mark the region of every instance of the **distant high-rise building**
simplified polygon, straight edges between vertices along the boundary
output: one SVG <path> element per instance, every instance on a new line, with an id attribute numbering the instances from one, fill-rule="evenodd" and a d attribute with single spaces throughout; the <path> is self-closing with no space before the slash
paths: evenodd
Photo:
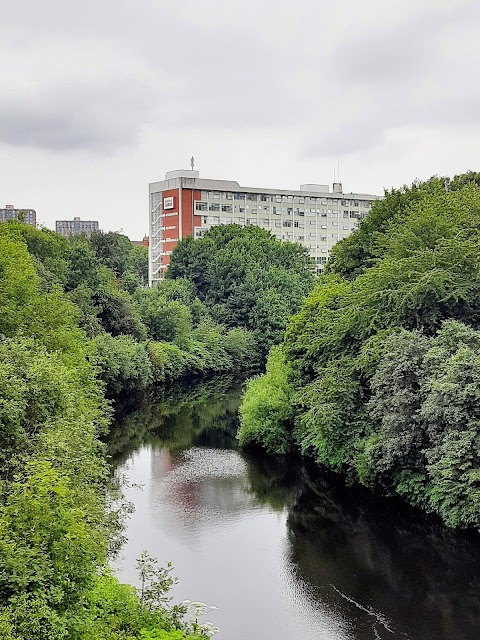
<path id="1" fill-rule="evenodd" d="M 357 193 L 344 193 L 340 182 L 335 182 L 331 193 L 328 185 L 310 184 L 301 185 L 299 190 L 241 187 L 238 182 L 199 178 L 199 172 L 192 170 L 167 171 L 165 180 L 149 184 L 150 253 L 149 258 L 149 282 L 150 286 L 163 279 L 170 260 L 170 256 L 177 243 L 188 235 L 199 239 L 213 226 L 233 223 L 243 226 L 257 226 L 267 229 L 279 240 L 299 243 L 307 248 L 319 271 L 323 269 L 332 248 L 338 241 L 350 235 L 368 214 L 372 205 L 380 196 Z"/>
<path id="2" fill-rule="evenodd" d="M 74 220 L 66 220 L 56 221 L 56 232 L 64 236 L 68 236 L 80 234 L 85 234 L 89 236 L 94 232 L 99 230 L 99 225 L 98 221 L 88 221 L 82 220 L 78 217 L 74 217 Z"/>
<path id="3" fill-rule="evenodd" d="M 10 220 L 17 220 L 31 225 L 36 226 L 36 211 L 32 209 L 18 209 L 13 206 L 15 205 L 6 205 L 4 209 L 0 209 L 0 222 L 6 222 Z"/>

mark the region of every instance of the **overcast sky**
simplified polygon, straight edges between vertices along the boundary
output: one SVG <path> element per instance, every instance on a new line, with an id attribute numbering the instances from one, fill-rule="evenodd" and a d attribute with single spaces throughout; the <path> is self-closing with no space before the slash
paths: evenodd
<path id="1" fill-rule="evenodd" d="M 99 220 L 103 230 L 122 230 L 132 238 L 141 238 L 148 229 L 148 182 L 163 179 L 166 171 L 188 167 L 193 154 L 201 177 L 237 180 L 240 185 L 292 189 L 303 183 L 331 183 L 338 163 L 344 190 L 380 194 L 383 189 L 430 177 L 480 169 L 480 85 L 478 79 L 480 4 L 477 0 L 215 0 L 83 0 L 79 3 L 65 0 L 0 0 L 1 19 L 0 58 L 0 204 L 36 209 L 38 221 L 53 229 L 56 219 L 79 217 Z"/>

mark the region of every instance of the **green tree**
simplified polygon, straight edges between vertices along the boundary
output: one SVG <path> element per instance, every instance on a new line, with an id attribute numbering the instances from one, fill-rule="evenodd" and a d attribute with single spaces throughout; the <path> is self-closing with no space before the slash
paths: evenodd
<path id="1" fill-rule="evenodd" d="M 106 232 L 99 231 L 92 233 L 89 239 L 89 243 L 96 255 L 103 264 L 114 272 L 116 276 L 121 277 L 130 265 L 130 257 L 133 250 L 133 247 L 128 237 L 122 234 L 115 232 Z"/>
<path id="2" fill-rule="evenodd" d="M 203 302 L 215 321 L 228 327 L 243 327 L 253 331 L 258 345 L 259 359 L 264 361 L 271 345 L 280 342 L 288 317 L 298 310 L 313 281 L 313 273 L 311 261 L 306 250 L 298 244 L 278 242 L 268 231 L 255 227 L 243 228 L 235 225 L 213 227 L 204 237 L 198 240 L 187 238 L 178 244 L 173 253 L 167 275 L 169 279 L 185 278 L 194 284 L 197 297 Z"/>

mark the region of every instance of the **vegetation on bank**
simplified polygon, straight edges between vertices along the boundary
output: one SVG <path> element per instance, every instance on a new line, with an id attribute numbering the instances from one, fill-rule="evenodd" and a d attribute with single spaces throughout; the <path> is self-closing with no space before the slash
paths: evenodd
<path id="1" fill-rule="evenodd" d="M 102 439 L 110 428 L 112 402 L 142 395 L 149 389 L 191 377 L 222 372 L 241 373 L 261 367 L 265 344 L 278 338 L 272 335 L 260 345 L 249 322 L 222 322 L 198 296 L 194 282 L 178 277 L 151 289 L 145 288 L 147 263 L 146 248 L 132 246 L 127 237 L 112 233 L 66 239 L 50 231 L 16 223 L 1 223 L 0 228 L 0 640 L 54 640 L 95 638 L 109 640 L 207 638 L 212 631 L 197 622 L 200 611 L 169 605 L 167 593 L 172 581 L 168 570 L 158 569 L 150 557 L 141 558 L 142 591 L 120 584 L 108 571 L 108 559 L 119 547 L 124 510 L 109 490 L 110 472 Z M 271 258 L 284 252 L 279 242 L 270 247 Z M 308 283 L 312 280 L 306 255 L 302 258 Z M 272 241 L 262 237 L 265 246 Z"/>
<path id="2" fill-rule="evenodd" d="M 325 271 L 299 313 L 290 319 L 282 345 L 271 351 L 266 374 L 249 381 L 241 409 L 242 421 L 238 436 L 241 444 L 255 443 L 280 454 L 294 447 L 347 477 L 387 494 L 399 494 L 412 504 L 439 514 L 448 525 L 480 528 L 480 190 L 480 175 L 471 173 L 448 180 L 437 178 L 387 193 L 353 235 L 336 245 Z"/>
<path id="3" fill-rule="evenodd" d="M 180 277 L 193 285 L 195 294 L 208 311 L 214 321 L 231 328 L 243 327 L 252 333 L 258 356 L 258 366 L 263 366 L 271 346 L 280 343 L 289 317 L 298 311 L 313 285 L 313 264 L 306 249 L 300 245 L 276 240 L 269 231 L 256 227 L 241 227 L 237 225 L 225 225 L 212 228 L 203 238 L 195 240 L 189 236 L 178 244 L 172 255 L 166 278 L 176 280 Z"/>

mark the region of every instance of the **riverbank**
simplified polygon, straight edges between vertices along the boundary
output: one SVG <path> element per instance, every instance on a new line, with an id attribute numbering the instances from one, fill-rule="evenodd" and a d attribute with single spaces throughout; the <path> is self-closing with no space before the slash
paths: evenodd
<path id="1" fill-rule="evenodd" d="M 366 488 L 346 486 L 341 478 L 293 456 L 269 456 L 257 450 L 239 448 L 235 438 L 238 422 L 239 389 L 202 384 L 127 416 L 118 432 L 131 433 L 132 439 L 119 448 L 114 438 L 117 477 L 127 476 L 126 497 L 136 506 L 125 532 L 128 540 L 115 567 L 121 579 L 135 584 L 135 558 L 143 547 L 166 561 L 172 561 L 180 583 L 171 591 L 177 599 L 194 598 L 219 607 L 208 617 L 221 628 L 218 639 L 239 640 L 250 637 L 275 638 L 279 640 L 343 640 L 350 637 L 359 640 L 402 638 L 413 640 L 477 640 L 480 545 L 478 536 L 446 529 L 437 517 L 427 516 L 399 500 L 374 497 Z"/>

